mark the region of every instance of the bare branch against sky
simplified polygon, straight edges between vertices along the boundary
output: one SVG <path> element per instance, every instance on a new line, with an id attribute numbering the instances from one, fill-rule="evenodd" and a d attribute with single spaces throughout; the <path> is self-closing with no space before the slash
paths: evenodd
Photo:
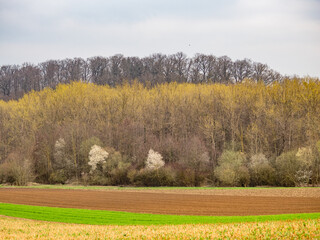
<path id="1" fill-rule="evenodd" d="M 156 0 L 152 1 L 146 0 L 54 0 L 0 0 L 0 65 L 7 64 L 20 64 L 24 62 L 38 63 L 50 59 L 60 59 L 77 57 L 108 56 L 119 53 L 129 56 L 137 56 L 142 57 L 158 52 L 170 54 L 182 51 L 191 57 L 196 53 L 213 54 L 217 56 L 229 55 L 233 60 L 247 58 L 268 64 L 272 68 L 284 74 L 295 74 L 320 77 L 320 0 L 209 0 Z"/>

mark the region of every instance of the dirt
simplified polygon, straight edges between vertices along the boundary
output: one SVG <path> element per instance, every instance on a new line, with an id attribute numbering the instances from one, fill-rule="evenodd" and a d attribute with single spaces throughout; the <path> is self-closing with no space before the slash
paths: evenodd
<path id="1" fill-rule="evenodd" d="M 178 194 L 185 194 L 208 195 L 212 195 L 235 196 L 253 196 L 274 197 L 309 197 L 320 198 L 320 188 L 248 188 L 226 189 L 182 189 L 184 188 L 178 189 L 158 189 L 154 188 L 146 189 L 140 189 L 129 189 L 124 191 L 131 192 L 144 192 L 155 193 Z M 102 189 L 98 191 L 110 191 L 108 190 Z"/>
<path id="2" fill-rule="evenodd" d="M 265 191 L 262 197 L 263 188 L 259 193 L 255 195 L 251 192 L 245 192 L 248 190 L 226 190 L 223 196 L 220 191 L 210 190 L 208 195 L 207 190 L 198 190 L 202 192 L 190 190 L 178 191 L 172 192 L 164 190 L 158 190 L 154 191 L 144 190 L 135 191 L 129 190 L 110 190 L 106 191 L 86 190 L 69 190 L 47 189 L 28 189 L 2 188 L 0 191 L 0 202 L 43 206 L 105 210 L 135 212 L 140 213 L 169 214 L 190 215 L 228 216 L 261 215 L 320 212 L 320 196 L 311 192 L 309 196 L 307 190 L 303 196 L 270 196 L 271 191 Z M 241 191 L 246 193 L 247 196 L 239 195 Z M 232 191 L 237 191 L 232 195 Z"/>

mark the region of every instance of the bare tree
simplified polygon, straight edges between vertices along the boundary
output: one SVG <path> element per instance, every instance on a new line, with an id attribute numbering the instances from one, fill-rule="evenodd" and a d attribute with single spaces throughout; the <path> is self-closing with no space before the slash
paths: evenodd
<path id="1" fill-rule="evenodd" d="M 124 79 L 132 81 L 130 80 L 139 79 L 140 81 L 141 75 L 142 77 L 144 68 L 143 63 L 141 59 L 137 57 L 128 57 L 122 59 L 121 66 L 123 77 Z"/>
<path id="2" fill-rule="evenodd" d="M 249 78 L 269 84 L 275 81 L 280 81 L 283 77 L 277 72 L 271 69 L 265 64 L 254 62 L 248 59 L 232 61 L 228 56 L 217 57 L 211 55 L 197 54 L 192 58 L 188 58 L 182 51 L 175 54 L 169 55 L 157 53 L 144 58 L 132 57 L 125 57 L 120 54 L 115 55 L 108 58 L 98 56 L 86 59 L 78 58 L 59 60 L 51 60 L 35 65 L 25 63 L 21 66 L 10 65 L 0 66 L 0 90 L 3 99 L 20 98 L 23 94 L 33 90 L 40 90 L 46 87 L 54 88 L 60 83 L 70 83 L 70 81 L 76 81 L 91 82 L 100 85 L 106 85 L 115 86 L 118 84 L 122 84 L 124 80 L 131 82 L 136 79 L 140 82 L 153 86 L 157 84 L 174 82 L 209 83 L 225 83 L 225 84 L 242 82 L 244 78 Z"/>
<path id="3" fill-rule="evenodd" d="M 48 87 L 54 88 L 59 82 L 58 78 L 59 64 L 57 61 L 53 60 L 50 60 L 39 64 L 39 66 L 42 78 L 41 81 L 41 88 Z"/>
<path id="4" fill-rule="evenodd" d="M 177 54 L 172 55 L 172 60 L 174 61 L 175 69 L 174 68 L 175 74 L 175 80 L 180 83 L 185 82 L 187 81 L 188 73 L 188 61 L 187 57 L 184 53 L 180 52 L 176 53 Z"/>
<path id="5" fill-rule="evenodd" d="M 122 78 L 122 72 L 121 65 L 123 57 L 123 55 L 119 54 L 115 55 L 110 58 L 110 65 L 111 63 L 110 70 L 111 74 L 109 78 L 108 79 L 108 83 L 110 86 L 114 86 L 117 84 L 121 84 L 123 79 Z"/>
<path id="6" fill-rule="evenodd" d="M 215 70 L 218 74 L 218 82 L 223 83 L 230 83 L 231 81 L 231 77 L 232 61 L 229 57 L 225 56 L 221 56 L 223 57 L 219 57 L 216 62 L 216 70 Z"/>
<path id="7" fill-rule="evenodd" d="M 165 55 L 158 53 L 159 54 L 154 54 L 150 56 L 143 59 L 143 62 L 145 67 L 145 71 L 149 73 L 149 74 L 147 74 L 147 81 L 150 81 L 152 85 L 163 82 L 163 77 L 164 61 L 166 57 Z M 148 75 L 151 77 L 149 78 L 148 79 Z"/>
<path id="8" fill-rule="evenodd" d="M 107 82 L 106 76 L 108 75 L 108 61 L 106 58 L 100 57 L 94 57 L 88 59 L 91 72 L 91 82 L 100 85 L 106 84 Z"/>
<path id="9" fill-rule="evenodd" d="M 13 66 L 9 65 L 5 65 L 7 66 L 2 66 L 0 69 L 0 88 L 3 95 L 3 96 L 8 97 L 10 96 L 13 86 L 13 80 L 12 76 L 15 70 Z"/>
<path id="10" fill-rule="evenodd" d="M 40 89 L 41 83 L 40 85 L 41 79 L 41 75 L 40 70 L 38 67 L 28 63 L 24 63 L 20 69 L 19 70 L 20 74 L 19 75 L 19 83 L 24 93 L 26 93 L 32 90 L 34 90 L 39 91 Z"/>
<path id="11" fill-rule="evenodd" d="M 258 63 L 254 62 L 256 63 L 253 63 L 253 79 L 256 81 L 263 81 L 265 78 L 266 74 L 268 70 L 268 66 L 266 64 Z"/>
<path id="12" fill-rule="evenodd" d="M 164 59 L 163 71 L 164 79 L 165 82 L 168 83 L 172 82 L 174 79 L 175 65 L 176 63 L 173 55 L 170 55 Z"/>
<path id="13" fill-rule="evenodd" d="M 246 78 L 250 78 L 252 75 L 252 71 L 253 71 L 252 67 L 252 63 L 251 60 L 247 59 L 243 59 L 245 60 L 236 60 L 233 65 L 232 72 L 232 76 L 235 82 L 236 83 L 241 82 Z"/>

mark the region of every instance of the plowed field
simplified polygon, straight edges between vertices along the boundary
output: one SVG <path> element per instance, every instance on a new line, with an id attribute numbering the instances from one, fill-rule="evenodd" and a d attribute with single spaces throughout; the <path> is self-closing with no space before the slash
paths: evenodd
<path id="1" fill-rule="evenodd" d="M 296 194 L 292 194 L 295 189 L 288 189 L 293 192 L 288 195 L 285 190 L 282 195 L 278 192 L 282 189 L 266 189 L 265 194 L 263 189 L 257 191 L 256 196 L 253 191 L 241 190 L 232 195 L 232 190 L 228 190 L 223 193 L 213 190 L 207 191 L 150 191 L 146 190 L 142 191 L 118 190 L 99 191 L 93 190 L 69 190 L 47 189 L 30 189 L 2 188 L 0 191 L 0 202 L 9 203 L 56 207 L 94 209 L 143 213 L 166 214 L 191 215 L 228 216 L 239 215 L 237 216 L 252 215 L 264 215 L 320 212 L 320 204 L 319 189 L 306 189 L 304 195 Z"/>

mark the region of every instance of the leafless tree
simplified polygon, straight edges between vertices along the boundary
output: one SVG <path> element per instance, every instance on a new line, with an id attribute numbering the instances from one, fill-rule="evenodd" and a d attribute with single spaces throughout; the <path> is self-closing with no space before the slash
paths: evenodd
<path id="1" fill-rule="evenodd" d="M 221 56 L 223 57 L 219 57 L 216 62 L 216 70 L 215 70 L 218 74 L 218 82 L 223 83 L 230 83 L 231 81 L 231 77 L 232 61 L 229 57 L 225 56 Z"/>
<path id="2" fill-rule="evenodd" d="M 13 86 L 13 78 L 12 76 L 15 70 L 15 68 L 14 67 L 10 65 L 5 65 L 7 66 L 2 66 L 0 69 L 0 88 L 3 95 L 3 96 L 8 97 L 10 96 Z"/>
<path id="3" fill-rule="evenodd" d="M 232 72 L 232 76 L 235 82 L 236 83 L 241 82 L 246 78 L 250 78 L 252 75 L 252 71 L 253 71 L 252 67 L 252 63 L 251 60 L 247 59 L 243 59 L 245 60 L 236 60 L 233 65 Z"/>
<path id="4" fill-rule="evenodd" d="M 232 61 L 228 56 L 217 57 L 211 55 L 197 54 L 192 58 L 188 58 L 182 51 L 175 54 L 169 55 L 157 53 L 144 58 L 132 57 L 125 57 L 120 54 L 115 55 L 108 58 L 98 56 L 86 59 L 78 58 L 59 60 L 51 60 L 35 65 L 26 63 L 21 66 L 11 65 L 0 66 L 0 90 L 1 94 L 0 98 L 4 99 L 19 98 L 25 93 L 34 90 L 38 91 L 46 87 L 54 88 L 60 83 L 69 83 L 72 81 L 77 81 L 90 82 L 101 85 L 107 84 L 111 86 L 122 84 L 126 81 L 131 82 L 135 80 L 151 86 L 162 83 L 178 82 L 205 83 L 235 83 L 242 82 L 245 78 L 249 78 L 269 84 L 275 81 L 281 81 L 282 77 L 279 73 L 271 69 L 265 64 L 254 62 L 248 59 Z"/>
<path id="5" fill-rule="evenodd" d="M 118 54 L 113 56 L 110 59 L 110 70 L 111 74 L 109 78 L 108 79 L 108 83 L 110 86 L 114 86 L 117 84 L 122 84 L 122 79 L 123 81 L 122 75 L 123 71 L 122 73 L 121 63 L 124 55 Z"/>
<path id="6" fill-rule="evenodd" d="M 187 81 L 188 73 L 188 61 L 187 57 L 184 53 L 180 52 L 176 53 L 177 54 L 172 55 L 172 60 L 174 61 L 175 69 L 174 69 L 176 78 L 175 76 L 176 81 L 180 83 L 185 82 Z"/>
<path id="7" fill-rule="evenodd" d="M 100 85 L 106 84 L 107 82 L 106 76 L 108 75 L 108 71 L 107 67 L 108 65 L 108 61 L 106 58 L 100 57 L 94 57 L 88 59 L 91 73 L 91 82 Z"/>

